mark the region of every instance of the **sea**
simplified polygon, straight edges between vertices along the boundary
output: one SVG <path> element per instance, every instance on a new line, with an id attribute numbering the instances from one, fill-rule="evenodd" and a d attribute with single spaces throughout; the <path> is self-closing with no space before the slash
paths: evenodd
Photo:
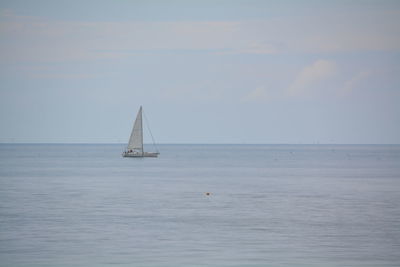
<path id="1" fill-rule="evenodd" d="M 161 155 L 157 158 L 122 158 L 124 144 L 0 144 L 0 266 L 14 267 L 33 266 L 37 267 L 82 266 L 136 266 L 140 267 L 171 266 L 315 267 L 354 266 L 371 267 L 400 266 L 400 145 L 158 145 Z"/>

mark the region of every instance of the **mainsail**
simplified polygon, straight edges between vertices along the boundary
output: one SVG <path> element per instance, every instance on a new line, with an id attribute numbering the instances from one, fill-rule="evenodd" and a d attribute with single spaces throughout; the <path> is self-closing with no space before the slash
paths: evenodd
<path id="1" fill-rule="evenodd" d="M 128 146 L 128 150 L 134 150 L 143 153 L 143 136 L 142 117 L 142 107 L 140 107 L 139 111 L 136 118 L 132 132 L 129 141 Z"/>

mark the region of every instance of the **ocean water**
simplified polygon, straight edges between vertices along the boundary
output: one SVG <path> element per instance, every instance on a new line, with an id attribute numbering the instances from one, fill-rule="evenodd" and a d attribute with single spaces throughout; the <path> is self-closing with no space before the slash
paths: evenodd
<path id="1" fill-rule="evenodd" d="M 2 144 L 0 148 L 0 266 L 228 266 L 269 266 L 273 267 L 296 266 L 400 266 L 400 146 L 396 145 L 160 145 L 160 158 L 121 158 L 124 145 L 58 145 Z"/>

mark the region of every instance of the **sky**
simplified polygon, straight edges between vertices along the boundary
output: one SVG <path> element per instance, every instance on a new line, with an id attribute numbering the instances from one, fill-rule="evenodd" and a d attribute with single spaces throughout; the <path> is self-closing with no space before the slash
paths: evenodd
<path id="1" fill-rule="evenodd" d="M 307 144 L 400 144 L 400 1 L 203 1 L 158 1 L 98 0 L 68 1 L 46 0 L 0 0 L 0 143 L 127 143 L 137 111 L 142 106 L 155 139 L 159 143 Z M 145 142 L 151 142 L 150 135 L 145 130 Z"/>

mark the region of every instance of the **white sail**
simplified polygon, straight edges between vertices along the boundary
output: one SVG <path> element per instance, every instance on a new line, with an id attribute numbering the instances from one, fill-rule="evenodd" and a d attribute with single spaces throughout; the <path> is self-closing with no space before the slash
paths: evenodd
<path id="1" fill-rule="evenodd" d="M 143 136 L 142 117 L 142 107 L 140 107 L 139 111 L 136 118 L 132 132 L 129 141 L 128 146 L 128 150 L 134 150 L 143 153 Z"/>

